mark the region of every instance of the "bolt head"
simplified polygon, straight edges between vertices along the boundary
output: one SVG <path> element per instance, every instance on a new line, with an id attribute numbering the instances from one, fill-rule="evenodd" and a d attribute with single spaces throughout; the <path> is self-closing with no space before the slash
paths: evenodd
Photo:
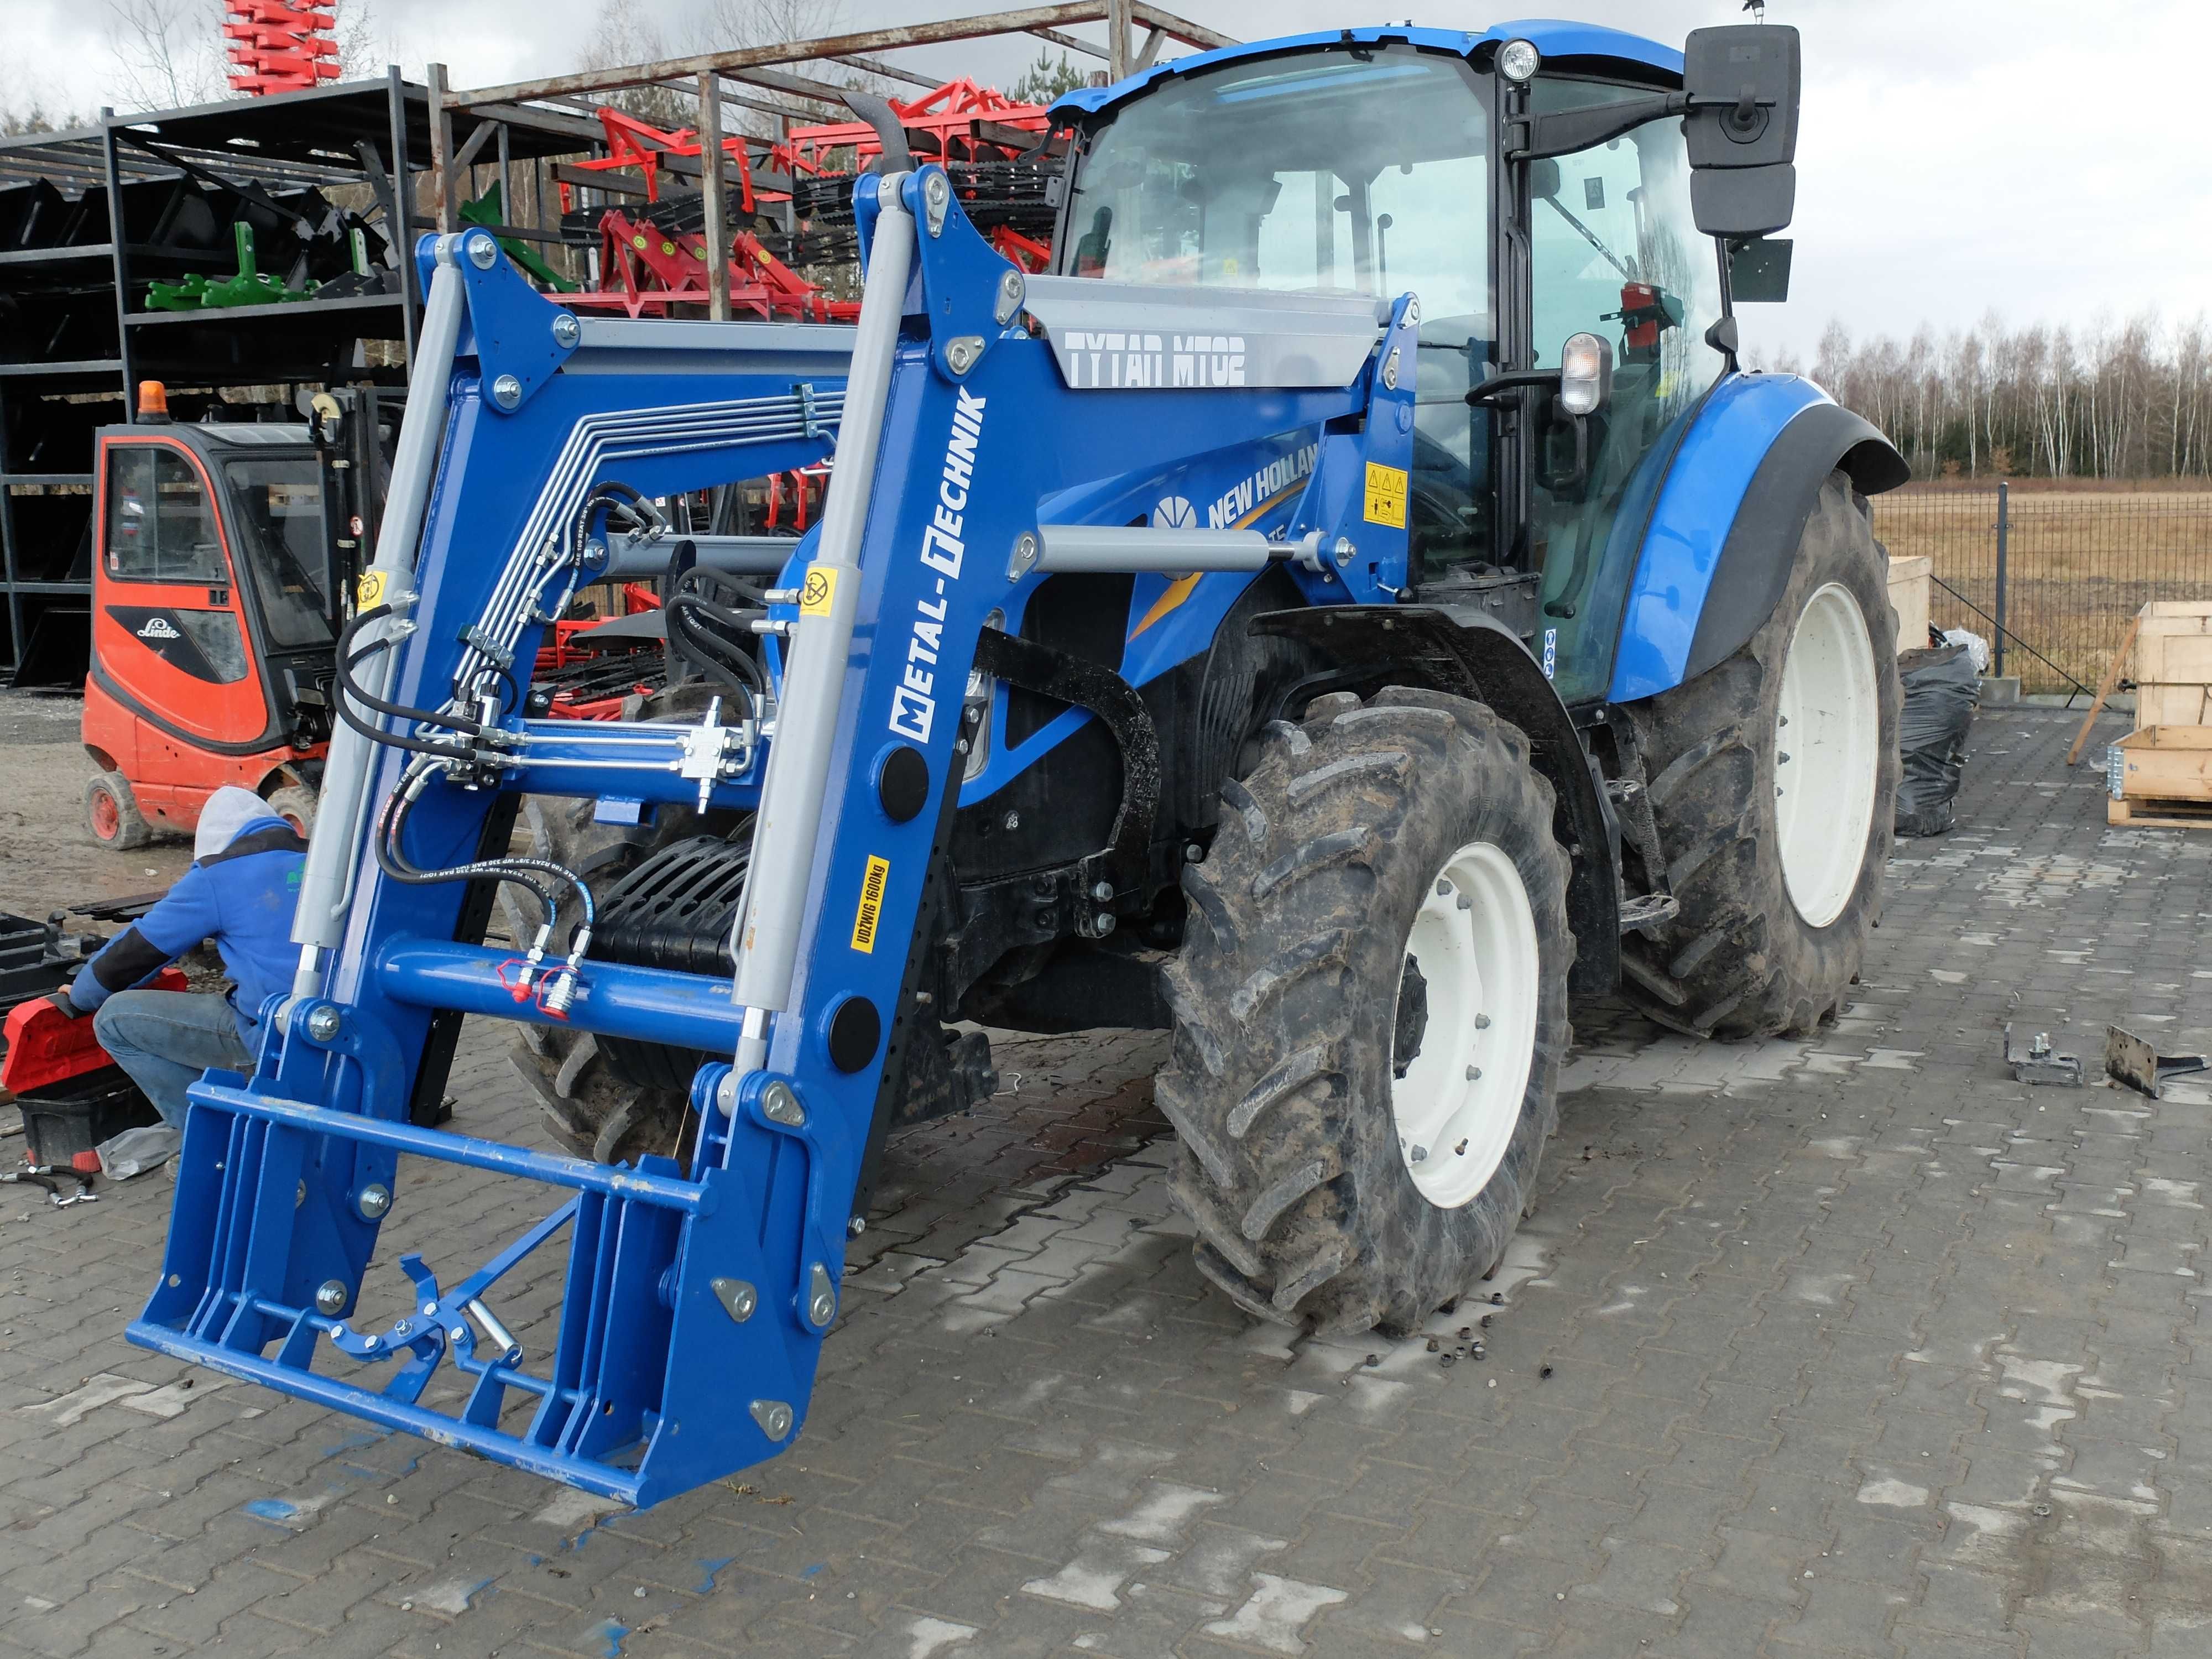
<path id="1" fill-rule="evenodd" d="M 964 335 L 950 339 L 945 347 L 946 363 L 955 375 L 963 375 L 972 368 L 981 354 L 984 343 L 980 336 Z"/>
<path id="2" fill-rule="evenodd" d="M 1003 274 L 1000 283 L 994 313 L 995 320 L 1002 326 L 1010 324 L 1019 311 L 1025 297 L 1025 284 L 1022 273 L 1017 270 L 1010 269 Z"/>
<path id="3" fill-rule="evenodd" d="M 564 312 L 557 314 L 551 325 L 553 336 L 557 344 L 564 348 L 574 347 L 580 338 L 580 323 L 574 314 Z"/>
<path id="4" fill-rule="evenodd" d="M 318 1042 L 326 1042 L 337 1037 L 341 1025 L 341 1017 L 336 1008 L 326 1004 L 316 1006 L 305 1022 L 308 1035 Z"/>
<path id="5" fill-rule="evenodd" d="M 1009 810 L 1006 814 L 1002 821 L 1004 829 L 1008 831 L 1017 830 L 1020 826 L 1021 819 L 1018 811 Z"/>
<path id="6" fill-rule="evenodd" d="M 826 1325 L 830 1322 L 835 1311 L 834 1301 L 828 1294 L 821 1294 L 814 1297 L 810 1304 L 810 1316 L 816 1325 Z"/>
<path id="7" fill-rule="evenodd" d="M 342 1281 L 334 1279 L 325 1281 L 316 1291 L 314 1299 L 318 1310 L 327 1316 L 335 1316 L 344 1309 L 348 1297 L 347 1288 Z"/>
<path id="8" fill-rule="evenodd" d="M 866 1218 L 857 1215 L 849 1218 L 848 1229 L 849 1237 L 858 1237 L 865 1232 L 866 1225 Z"/>
<path id="9" fill-rule="evenodd" d="M 949 180 L 942 172 L 933 172 L 927 176 L 924 188 L 927 200 L 932 206 L 942 206 L 949 201 L 950 192 Z"/>
<path id="10" fill-rule="evenodd" d="M 1095 901 L 1103 903 L 1110 902 L 1114 896 L 1114 889 L 1112 884 L 1109 881 L 1102 879 L 1095 884 L 1091 890 L 1091 896 Z"/>
<path id="11" fill-rule="evenodd" d="M 1093 923 L 1095 936 L 1102 939 L 1115 932 L 1117 925 L 1117 917 L 1112 912 L 1101 912 L 1095 916 Z"/>
<path id="12" fill-rule="evenodd" d="M 1332 548 L 1332 555 L 1336 563 L 1340 568 L 1347 566 L 1356 556 L 1357 551 L 1356 545 L 1348 538 L 1339 537 Z"/>
<path id="13" fill-rule="evenodd" d="M 774 1121 L 791 1127 L 798 1127 L 805 1124 L 806 1113 L 789 1085 L 779 1080 L 769 1083 L 763 1091 L 762 1107 L 763 1114 Z"/>
<path id="14" fill-rule="evenodd" d="M 501 374 L 495 380 L 492 390 L 492 398 L 495 404 L 503 410 L 511 410 L 518 407 L 522 397 L 521 385 L 518 378 L 512 374 Z"/>
<path id="15" fill-rule="evenodd" d="M 470 236 L 466 244 L 468 256 L 471 263 L 481 270 L 489 270 L 497 261 L 500 251 L 496 241 L 488 234 L 479 234 Z"/>
<path id="16" fill-rule="evenodd" d="M 389 1210 L 392 1201 L 392 1193 L 388 1188 L 381 1184 L 373 1184 L 362 1189 L 356 1200 L 358 1211 L 364 1218 L 374 1220 L 380 1219 Z"/>

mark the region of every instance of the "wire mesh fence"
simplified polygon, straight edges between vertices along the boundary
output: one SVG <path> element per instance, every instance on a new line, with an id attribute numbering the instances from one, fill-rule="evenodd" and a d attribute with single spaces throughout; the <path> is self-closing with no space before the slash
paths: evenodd
<path id="1" fill-rule="evenodd" d="M 2018 675 L 2027 693 L 2066 692 L 2098 684 L 2131 617 L 2150 600 L 2212 599 L 2212 489 L 2194 480 L 2177 487 L 2094 488 L 2059 482 L 1984 487 L 1912 486 L 1873 498 L 1875 532 L 1895 558 L 1925 554 L 1932 559 L 1931 619 L 1938 628 L 1966 628 L 1996 643 L 2000 619 L 2004 629 L 2001 663 L 1990 672 Z"/>

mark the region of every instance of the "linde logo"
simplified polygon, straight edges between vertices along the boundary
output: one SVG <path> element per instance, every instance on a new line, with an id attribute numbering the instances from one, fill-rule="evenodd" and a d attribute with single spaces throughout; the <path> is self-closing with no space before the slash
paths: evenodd
<path id="1" fill-rule="evenodd" d="M 888 727 L 893 735 L 927 744 L 935 717 L 934 671 L 942 646 L 942 630 L 949 604 L 945 597 L 947 580 L 958 579 L 964 556 L 964 510 L 969 501 L 987 402 L 960 388 L 953 415 L 941 472 L 938 502 L 923 532 L 919 557 L 921 565 L 937 572 L 933 594 L 918 597 L 900 684 L 895 688 Z"/>
<path id="2" fill-rule="evenodd" d="M 1136 332 L 1067 331 L 1061 335 L 1069 384 L 1075 388 L 1109 387 L 1188 388 L 1244 386 L 1247 345 L 1243 336 L 1162 335 Z"/>
<path id="3" fill-rule="evenodd" d="M 149 619 L 137 632 L 137 637 L 147 640 L 169 641 L 182 638 L 181 633 L 166 618 L 157 616 Z"/>

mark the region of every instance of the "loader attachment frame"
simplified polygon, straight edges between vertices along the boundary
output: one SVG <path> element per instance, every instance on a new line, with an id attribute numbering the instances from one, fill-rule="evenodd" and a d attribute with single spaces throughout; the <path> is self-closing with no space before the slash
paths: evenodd
<path id="1" fill-rule="evenodd" d="M 1411 451 L 1413 380 L 1380 368 L 1413 356 L 1418 306 L 1356 296 L 1183 292 L 1024 275 L 981 240 L 937 167 L 858 183 L 867 286 L 857 329 L 576 320 L 522 287 L 483 231 L 424 242 L 433 289 L 424 338 L 452 355 L 451 395 L 411 398 L 382 538 L 347 641 L 355 713 L 330 762 L 356 781 L 318 825 L 302 893 L 295 991 L 270 1003 L 255 1073 L 196 1085 L 164 1276 L 131 1339 L 303 1398 L 644 1506 L 775 1454 L 801 1430 L 821 1342 L 836 1317 L 849 1213 L 877 1129 L 916 925 L 975 718 L 964 693 L 985 635 L 1056 568 L 1256 571 L 1280 562 L 1314 603 L 1378 599 L 1407 582 L 1401 488 Z M 788 563 L 763 618 L 771 695 L 690 726 L 597 726 L 517 714 L 538 634 L 617 539 L 594 505 L 611 488 L 657 497 L 823 459 L 835 427 L 837 460 L 821 526 Z M 576 882 L 582 935 L 507 951 L 453 942 L 467 877 L 561 883 L 559 873 L 472 859 L 495 797 L 521 791 L 752 811 L 752 864 L 730 980 L 601 962 L 588 955 L 591 900 Z M 415 1059 L 434 1013 L 452 1009 L 723 1053 L 692 1081 L 697 1139 L 635 1169 L 589 1164 L 404 1122 Z M 349 1323 L 381 1223 L 408 1198 L 394 1177 L 402 1154 L 550 1185 L 563 1201 L 489 1261 L 459 1273 L 405 1256 L 416 1311 L 378 1330 Z M 1283 532 L 1178 531 L 1172 550 L 1127 514 L 1190 455 L 1319 432 L 1322 454 Z M 565 1233 L 568 1273 L 551 1353 L 526 1353 L 492 1305 L 498 1279 Z M 1123 362 L 1111 386 L 1073 362 L 1105 350 Z"/>

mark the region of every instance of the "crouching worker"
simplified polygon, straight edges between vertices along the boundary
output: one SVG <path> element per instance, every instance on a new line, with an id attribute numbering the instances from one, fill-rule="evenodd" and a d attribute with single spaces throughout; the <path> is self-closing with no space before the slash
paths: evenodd
<path id="1" fill-rule="evenodd" d="M 240 787 L 224 787 L 210 796 L 198 823 L 193 865 L 161 901 L 88 961 L 58 1002 L 66 1000 L 73 1012 L 93 1014 L 99 1042 L 140 1087 L 167 1124 L 182 1130 L 187 1110 L 186 1090 L 210 1066 L 248 1073 L 252 1070 L 261 1004 L 270 994 L 288 988 L 299 952 L 289 938 L 304 865 L 306 842 L 258 796 Z M 234 985 L 226 994 L 197 994 L 133 988 L 194 946 L 211 939 Z"/>

